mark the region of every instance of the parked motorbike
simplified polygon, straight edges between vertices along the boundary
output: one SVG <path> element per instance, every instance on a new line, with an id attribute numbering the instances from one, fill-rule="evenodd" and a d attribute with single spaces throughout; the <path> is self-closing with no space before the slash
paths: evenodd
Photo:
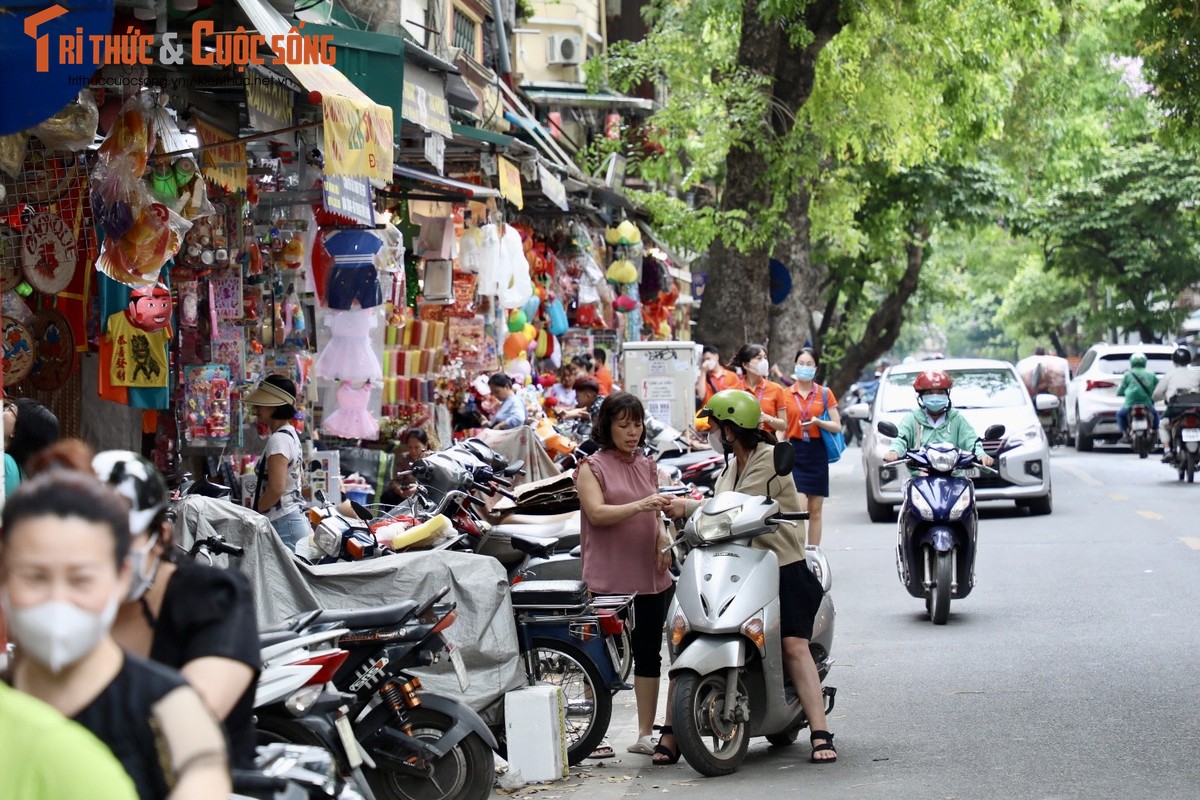
<path id="1" fill-rule="evenodd" d="M 717 475 L 724 469 L 726 462 L 724 456 L 712 450 L 698 450 L 671 457 L 659 459 L 659 468 L 679 469 L 679 479 L 682 483 L 696 486 L 711 496 Z"/>
<path id="2" fill-rule="evenodd" d="M 1138 404 L 1130 407 L 1129 422 L 1129 434 L 1133 450 L 1141 460 L 1147 458 L 1154 447 L 1157 433 L 1153 423 L 1154 417 L 1153 410 L 1150 406 L 1143 404 Z"/>
<path id="3" fill-rule="evenodd" d="M 974 585 L 978 516 L 972 473 L 979 471 L 996 472 L 979 463 L 974 453 L 962 450 L 950 443 L 934 443 L 904 454 L 906 465 L 921 472 L 905 486 L 905 498 L 899 515 L 897 539 L 897 567 L 900 580 L 912 596 L 925 599 L 926 612 L 935 625 L 945 624 L 948 619 L 951 598 L 962 599 L 969 595 Z M 1004 436 L 1005 426 L 993 425 L 985 432 L 984 441 L 999 441 Z M 877 425 L 880 434 L 893 438 L 899 433 L 893 422 L 881 421 Z"/>
<path id="4" fill-rule="evenodd" d="M 672 660 L 670 675 L 675 681 L 672 709 L 674 733 L 682 755 L 693 768 L 707 776 L 727 775 L 740 767 L 752 737 L 763 736 L 774 745 L 790 745 L 808 722 L 784 664 L 780 631 L 779 566 L 774 551 L 752 547 L 753 538 L 773 532 L 779 526 L 808 518 L 806 512 L 784 513 L 774 499 L 724 491 L 710 500 L 687 521 L 682 537 L 674 544 L 688 549 L 668 614 L 668 645 Z M 822 682 L 830 671 L 834 616 L 829 568 L 818 548 L 809 550 L 809 560 L 826 590 L 814 626 L 811 648 Z M 776 471 L 783 480 L 790 474 L 794 455 L 785 444 L 776 449 Z M 828 710 L 832 710 L 837 689 L 826 687 L 823 691 Z"/>
<path id="5" fill-rule="evenodd" d="M 1035 406 L 1039 422 L 1047 439 L 1049 446 L 1054 448 L 1067 442 L 1067 432 L 1065 420 L 1062 411 L 1060 398 L 1052 394 L 1042 393 L 1035 396 Z"/>
<path id="6" fill-rule="evenodd" d="M 1174 396 L 1167 408 L 1168 430 L 1171 447 L 1167 460 L 1177 471 L 1179 480 L 1193 483 L 1200 455 L 1200 395 L 1194 394 Z"/>

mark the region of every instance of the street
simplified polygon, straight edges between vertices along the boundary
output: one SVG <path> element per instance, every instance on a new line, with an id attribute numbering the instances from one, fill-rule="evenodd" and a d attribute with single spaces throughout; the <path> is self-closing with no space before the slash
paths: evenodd
<path id="1" fill-rule="evenodd" d="M 831 719 L 840 761 L 829 766 L 808 763 L 807 730 L 795 746 L 777 750 L 756 739 L 741 770 L 731 777 L 706 780 L 685 764 L 653 768 L 649 758 L 624 752 L 635 737 L 632 692 L 618 694 L 610 736 L 617 758 L 584 763 L 567 783 L 539 788 L 538 797 L 619 798 L 686 792 L 689 798 L 731 800 L 801 792 L 805 798 L 1194 798 L 1200 775 L 1194 748 L 1200 736 L 1195 657 L 1200 648 L 1200 524 L 1200 487 L 1181 483 L 1156 454 L 1141 462 L 1126 449 L 1100 448 L 1086 455 L 1061 447 L 1053 453 L 1054 514 L 1031 518 L 1008 504 L 985 504 L 981 515 L 976 588 L 968 599 L 953 601 L 948 625 L 936 628 L 925 618 L 921 601 L 909 597 L 895 577 L 895 526 L 867 521 L 859 449 L 854 446 L 833 469 L 823 545 L 832 566 L 838 618 L 830 684 L 840 689 Z"/>

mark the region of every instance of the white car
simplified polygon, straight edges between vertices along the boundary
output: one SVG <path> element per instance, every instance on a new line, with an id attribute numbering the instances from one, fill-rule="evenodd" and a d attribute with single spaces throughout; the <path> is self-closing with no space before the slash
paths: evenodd
<path id="1" fill-rule="evenodd" d="M 981 437 L 988 426 L 999 424 L 1005 426 L 1004 443 L 1015 446 L 999 455 L 995 466 L 999 476 L 984 472 L 974 479 L 978 501 L 1009 500 L 1029 509 L 1032 514 L 1050 514 L 1053 506 L 1048 443 L 1037 416 L 1035 404 L 1014 368 L 1009 362 L 986 359 L 943 359 L 892 366 L 884 374 L 873 404 L 860 403 L 847 407 L 845 414 L 851 418 L 869 421 L 863 428 L 862 453 L 868 515 L 874 523 L 893 520 L 893 509 L 902 502 L 902 487 L 907 476 L 902 462 L 886 463 L 882 460 L 892 441 L 877 430 L 876 424 L 884 419 L 898 425 L 909 411 L 917 407 L 917 396 L 912 387 L 916 376 L 928 370 L 946 371 L 955 382 L 950 392 L 952 407 L 959 409 Z M 1039 394 L 1037 406 L 1049 410 L 1058 406 L 1058 398 Z M 1002 443 L 985 443 L 985 449 L 994 455 Z"/>
<path id="2" fill-rule="evenodd" d="M 1065 403 L 1069 438 L 1073 439 L 1076 449 L 1082 452 L 1090 451 L 1097 440 L 1114 443 L 1120 439 L 1116 418 L 1117 411 L 1124 404 L 1124 398 L 1116 395 L 1123 376 L 1128 371 L 1130 355 L 1141 352 L 1147 356 L 1147 369 L 1160 377 L 1174 368 L 1171 357 L 1177 345 L 1137 344 L 1096 344 L 1087 350 L 1082 358 L 1068 387 Z M 1166 407 L 1160 403 L 1158 408 L 1160 415 Z"/>

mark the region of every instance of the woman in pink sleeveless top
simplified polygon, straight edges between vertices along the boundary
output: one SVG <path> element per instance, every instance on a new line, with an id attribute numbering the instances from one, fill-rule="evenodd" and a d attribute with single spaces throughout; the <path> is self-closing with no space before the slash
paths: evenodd
<path id="1" fill-rule="evenodd" d="M 630 752 L 648 754 L 654 753 L 651 737 L 658 698 L 661 670 L 661 644 L 667 608 L 667 590 L 670 586 L 670 556 L 659 551 L 670 543 L 661 520 L 662 511 L 669 507 L 671 498 L 658 493 L 656 465 L 640 451 L 645 439 L 644 410 L 639 398 L 619 391 L 602 402 L 592 436 L 602 449 L 585 459 L 575 471 L 581 507 L 581 543 L 584 580 L 594 593 L 636 594 L 633 611 L 636 624 L 631 636 L 635 694 L 638 714 L 639 740 L 628 748 Z"/>

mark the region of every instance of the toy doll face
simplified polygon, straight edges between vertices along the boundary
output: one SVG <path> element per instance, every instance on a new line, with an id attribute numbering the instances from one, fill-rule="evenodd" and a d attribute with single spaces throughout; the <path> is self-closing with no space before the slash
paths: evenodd
<path id="1" fill-rule="evenodd" d="M 152 287 L 135 289 L 130 295 L 129 310 L 130 319 L 135 326 L 148 332 L 155 332 L 164 328 L 170 323 L 172 304 L 170 292 L 161 285 Z"/>

